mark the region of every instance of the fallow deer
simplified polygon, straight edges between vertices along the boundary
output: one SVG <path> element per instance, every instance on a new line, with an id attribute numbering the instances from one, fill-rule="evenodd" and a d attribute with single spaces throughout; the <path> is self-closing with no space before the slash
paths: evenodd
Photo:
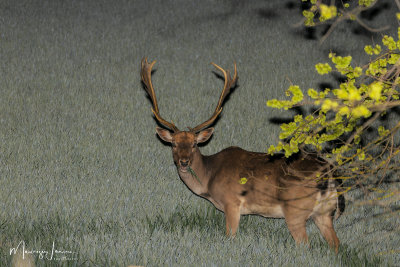
<path id="1" fill-rule="evenodd" d="M 214 67 L 222 72 L 225 80 L 223 89 L 214 112 L 208 120 L 186 131 L 179 130 L 174 124 L 163 119 L 160 114 L 155 93 L 151 79 L 151 72 L 155 62 L 149 63 L 146 58 L 141 61 L 141 79 L 153 105 L 152 111 L 158 123 L 173 131 L 157 127 L 156 132 L 161 139 L 172 144 L 172 153 L 180 178 L 193 193 L 210 201 L 214 206 L 225 214 L 227 236 L 235 236 L 239 225 L 240 215 L 255 214 L 266 217 L 285 218 L 288 228 L 296 243 L 308 243 L 308 237 L 306 231 L 306 220 L 312 218 L 328 243 L 338 253 L 339 240 L 335 232 L 333 224 L 333 215 L 337 207 L 341 208 L 344 200 L 343 196 L 338 193 L 335 180 L 320 173 L 328 173 L 327 165 L 316 157 L 304 154 L 287 159 L 279 155 L 271 156 L 265 153 L 250 152 L 238 147 L 229 147 L 213 155 L 206 156 L 201 154 L 198 145 L 208 140 L 215 130 L 209 127 L 221 113 L 224 100 L 237 80 L 237 71 L 235 63 L 233 79 L 228 71 L 213 63 Z"/>

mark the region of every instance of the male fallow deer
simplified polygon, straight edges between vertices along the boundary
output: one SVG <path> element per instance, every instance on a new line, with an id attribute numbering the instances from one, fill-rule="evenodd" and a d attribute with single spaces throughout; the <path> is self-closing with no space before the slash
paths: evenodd
<path id="1" fill-rule="evenodd" d="M 317 177 L 322 173 L 328 173 L 326 165 L 318 158 L 307 155 L 302 155 L 289 159 L 279 155 L 271 156 L 264 153 L 250 152 L 238 147 L 229 147 L 213 155 L 207 156 L 201 154 L 197 144 L 207 141 L 213 133 L 214 129 L 209 127 L 221 113 L 223 101 L 237 81 L 237 72 L 235 63 L 233 79 L 228 71 L 213 63 L 215 67 L 223 73 L 225 80 L 224 86 L 215 111 L 208 120 L 186 131 L 179 130 L 174 124 L 163 119 L 160 114 L 155 93 L 151 79 L 151 72 L 155 61 L 149 63 L 146 58 L 141 61 L 141 78 L 145 88 L 151 99 L 153 106 L 152 112 L 159 123 L 173 131 L 157 127 L 156 132 L 162 140 L 172 144 L 172 153 L 179 175 L 182 180 L 192 192 L 212 202 L 216 208 L 225 213 L 226 229 L 226 235 L 235 236 L 239 225 L 240 215 L 255 214 L 266 217 L 285 218 L 288 228 L 296 243 L 307 242 L 306 221 L 311 217 L 328 243 L 338 253 L 339 240 L 334 230 L 333 223 L 333 215 L 336 209 L 343 207 L 344 199 L 342 195 L 338 194 L 335 180 L 329 177 L 324 179 L 324 175 Z"/>

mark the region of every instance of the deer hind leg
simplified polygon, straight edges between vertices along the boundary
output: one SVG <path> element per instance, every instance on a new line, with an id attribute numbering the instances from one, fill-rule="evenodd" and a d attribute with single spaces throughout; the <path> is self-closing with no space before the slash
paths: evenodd
<path id="1" fill-rule="evenodd" d="M 338 238 L 334 229 L 333 224 L 332 216 L 328 213 L 320 215 L 318 215 L 314 216 L 313 219 L 315 223 L 320 230 L 321 233 L 327 242 L 328 242 L 329 246 L 335 249 L 336 255 L 338 252 L 339 244 L 340 242 Z"/>
<path id="2" fill-rule="evenodd" d="M 234 237 L 235 236 L 239 225 L 240 217 L 240 208 L 239 206 L 231 205 L 227 205 L 224 210 L 225 214 L 226 228 L 226 235 Z"/>

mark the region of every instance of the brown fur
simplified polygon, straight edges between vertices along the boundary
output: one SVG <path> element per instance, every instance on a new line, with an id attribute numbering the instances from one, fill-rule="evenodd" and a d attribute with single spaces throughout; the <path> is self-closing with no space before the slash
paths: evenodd
<path id="1" fill-rule="evenodd" d="M 322 172 L 324 165 L 314 157 L 304 156 L 289 160 L 281 156 L 272 156 L 262 153 L 249 152 L 238 147 L 229 147 L 214 155 L 206 156 L 201 154 L 197 144 L 201 136 L 203 141 L 208 140 L 203 135 L 211 135 L 213 131 L 209 128 L 207 133 L 202 132 L 198 134 L 188 131 L 182 131 L 175 133 L 171 133 L 165 129 L 157 128 L 158 135 L 164 140 L 173 144 L 173 157 L 178 169 L 179 174 L 182 180 L 192 192 L 212 202 L 216 208 L 225 213 L 226 221 L 226 234 L 234 236 L 238 228 L 240 215 L 251 214 L 256 214 L 266 217 L 285 218 L 290 232 L 297 243 L 308 242 L 306 231 L 306 220 L 312 218 L 329 244 L 338 252 L 339 241 L 334 230 L 331 213 L 337 208 L 338 200 L 336 188 L 330 182 L 324 193 L 318 187 L 318 183 L 315 178 L 317 172 Z M 190 167 L 196 175 L 200 182 L 188 171 L 181 167 L 180 161 L 188 161 Z M 240 183 L 241 178 L 246 178 L 247 182 L 243 184 Z"/>

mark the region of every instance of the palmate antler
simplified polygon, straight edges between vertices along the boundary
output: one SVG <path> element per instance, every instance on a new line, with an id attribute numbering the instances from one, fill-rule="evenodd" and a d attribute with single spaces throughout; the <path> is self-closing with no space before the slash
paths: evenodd
<path id="1" fill-rule="evenodd" d="M 152 101 L 154 107 L 152 111 L 156 118 L 161 124 L 174 131 L 174 132 L 178 132 L 179 130 L 173 123 L 165 120 L 160 116 L 156 97 L 154 89 L 152 84 L 151 77 L 152 66 L 157 62 L 155 61 L 148 63 L 147 58 L 144 58 L 141 63 L 141 78 L 145 86 L 146 90 L 150 97 Z M 188 128 L 193 132 L 198 132 L 212 124 L 218 116 L 222 111 L 222 105 L 224 100 L 229 93 L 231 88 L 234 86 L 237 80 L 237 73 L 236 62 L 234 65 L 234 74 L 233 79 L 230 75 L 229 71 L 230 70 L 226 71 L 222 68 L 214 63 L 210 63 L 215 67 L 223 73 L 225 82 L 224 87 L 221 94 L 216 108 L 212 116 L 206 121 L 200 124 L 193 128 Z"/>
<path id="2" fill-rule="evenodd" d="M 144 83 L 146 90 L 150 97 L 152 101 L 153 105 L 152 111 L 156 118 L 161 124 L 174 131 L 174 132 L 178 132 L 180 130 L 171 122 L 169 122 L 163 119 L 160 115 L 156 97 L 154 89 L 152 84 L 151 77 L 152 66 L 157 62 L 155 61 L 148 63 L 147 58 L 144 58 L 141 62 L 141 78 L 143 83 Z"/>
<path id="3" fill-rule="evenodd" d="M 222 107 L 221 107 L 226 96 L 229 94 L 230 90 L 235 84 L 237 80 L 237 72 L 236 63 L 234 63 L 234 75 L 232 79 L 229 72 L 229 71 L 230 70 L 226 71 L 222 68 L 214 63 L 210 63 L 223 73 L 225 82 L 224 87 L 220 96 L 218 103 L 214 112 L 212 116 L 206 121 L 202 123 L 191 129 L 191 131 L 196 132 L 198 132 L 212 124 L 218 116 L 222 111 Z"/>

